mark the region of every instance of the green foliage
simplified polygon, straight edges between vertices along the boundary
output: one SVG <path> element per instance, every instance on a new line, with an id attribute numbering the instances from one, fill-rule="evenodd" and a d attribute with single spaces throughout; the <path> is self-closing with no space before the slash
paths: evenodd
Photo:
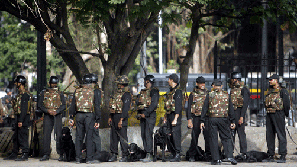
<path id="1" fill-rule="evenodd" d="M 33 26 L 11 15 L 6 12 L 0 12 L 4 20 L 1 22 L 0 31 L 1 40 L 0 41 L 0 55 L 1 59 L 0 64 L 0 78 L 7 78 L 11 79 L 13 76 L 12 74 L 16 72 L 20 72 L 24 69 L 29 68 L 27 69 L 32 70 L 36 67 L 37 61 L 37 34 Z"/>

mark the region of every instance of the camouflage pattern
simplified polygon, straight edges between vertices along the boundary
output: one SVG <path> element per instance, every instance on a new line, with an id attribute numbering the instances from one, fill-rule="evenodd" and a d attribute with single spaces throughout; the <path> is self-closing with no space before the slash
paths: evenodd
<path id="1" fill-rule="evenodd" d="M 94 89 L 92 85 L 88 84 L 89 85 L 82 85 L 80 88 L 76 89 L 75 95 L 76 105 L 76 111 L 86 112 L 89 113 L 94 111 L 93 107 L 94 95 Z"/>
<path id="2" fill-rule="evenodd" d="M 16 97 L 14 97 L 16 98 L 12 100 L 12 104 L 15 116 L 16 115 L 21 114 L 21 100 L 24 93 L 24 92 L 19 92 L 21 93 L 18 93 Z M 34 110 L 33 107 L 32 102 L 33 104 L 32 99 L 33 99 L 31 94 L 29 93 L 31 92 L 26 91 L 25 93 L 27 93 L 30 97 L 29 102 L 28 100 L 28 105 L 27 114 L 30 114 L 30 120 L 33 120 L 33 112 L 30 112 Z"/>
<path id="3" fill-rule="evenodd" d="M 120 75 L 122 76 L 118 76 L 115 82 L 121 84 L 128 84 L 129 82 L 129 80 L 127 76 L 125 75 Z"/>
<path id="4" fill-rule="evenodd" d="M 195 114 L 195 116 L 200 116 L 202 111 L 203 106 L 207 93 L 207 89 L 204 90 L 198 89 L 195 88 L 193 92 L 191 92 L 191 93 L 193 97 L 193 101 L 191 105 L 191 113 Z"/>
<path id="5" fill-rule="evenodd" d="M 168 93 L 164 95 L 165 99 L 164 97 L 164 109 L 165 109 L 167 114 L 169 114 L 175 111 L 175 99 L 173 98 L 177 89 L 179 89 L 179 85 L 176 89 L 174 89 Z"/>
<path id="6" fill-rule="evenodd" d="M 150 94 L 151 89 L 142 89 L 140 92 L 138 99 L 137 108 L 137 110 L 143 110 L 148 107 L 149 107 L 151 103 L 151 99 Z"/>
<path id="7" fill-rule="evenodd" d="M 113 95 L 113 99 L 112 97 L 109 104 L 110 112 L 111 114 L 120 113 L 122 113 L 123 102 L 122 99 L 121 99 L 124 94 L 124 93 L 129 92 L 126 88 L 122 88 L 124 89 L 118 89 L 114 96 Z"/>
<path id="8" fill-rule="evenodd" d="M 50 111 L 51 109 L 51 112 L 56 112 L 56 111 L 62 104 L 60 96 L 61 92 L 57 89 L 59 88 L 48 88 L 50 89 L 46 89 L 44 93 L 44 99 L 43 103 L 45 108 L 46 108 Z"/>
<path id="9" fill-rule="evenodd" d="M 283 110 L 284 108 L 283 104 L 283 100 L 280 96 L 280 90 L 282 89 L 273 89 L 269 91 L 268 94 L 265 99 L 266 112 L 269 113 L 275 113 L 277 109 L 278 110 Z"/>
<path id="10" fill-rule="evenodd" d="M 235 84 L 237 85 L 233 85 L 232 84 L 230 94 L 231 96 L 231 100 L 233 104 L 234 109 L 235 111 L 238 107 L 242 107 L 243 105 L 243 95 L 242 97 L 241 92 L 242 88 L 243 90 L 244 84 L 243 82 L 239 83 Z"/>
<path id="11" fill-rule="evenodd" d="M 220 90 L 214 90 L 210 92 L 209 93 L 209 104 L 208 115 L 211 117 L 228 117 L 229 101 L 228 93 L 224 91 Z"/>

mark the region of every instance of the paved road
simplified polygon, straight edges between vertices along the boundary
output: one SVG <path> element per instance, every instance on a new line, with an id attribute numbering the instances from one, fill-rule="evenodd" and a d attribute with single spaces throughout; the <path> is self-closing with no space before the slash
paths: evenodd
<path id="1" fill-rule="evenodd" d="M 107 167 L 116 167 L 120 166 L 131 167 L 181 167 L 185 166 L 189 167 L 206 166 L 211 166 L 209 162 L 189 162 L 185 161 L 179 162 L 172 163 L 174 162 L 162 162 L 160 161 L 147 163 L 137 162 L 128 162 L 124 163 L 116 162 L 105 162 L 98 164 L 87 164 L 83 163 L 81 164 L 77 164 L 74 162 L 59 162 L 56 160 L 51 160 L 43 162 L 40 162 L 38 159 L 30 158 L 29 161 L 22 162 L 10 161 L 4 161 L 3 158 L 0 158 L 0 166 L 9 167 L 55 167 L 59 166 L 68 167 L 90 167 L 94 166 Z M 297 160 L 288 160 L 287 163 L 283 164 L 273 163 L 238 163 L 237 167 L 238 166 L 247 167 L 253 166 L 254 167 L 296 167 L 297 165 Z M 223 162 L 221 166 L 234 166 L 229 163 Z"/>

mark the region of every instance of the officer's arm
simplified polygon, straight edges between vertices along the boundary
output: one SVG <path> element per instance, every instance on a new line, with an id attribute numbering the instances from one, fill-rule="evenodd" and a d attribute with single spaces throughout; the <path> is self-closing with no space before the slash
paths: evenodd
<path id="1" fill-rule="evenodd" d="M 209 94 L 207 94 L 203 105 L 201 116 L 201 123 L 204 123 L 205 121 L 206 114 L 208 110 L 209 104 Z"/>
<path id="2" fill-rule="evenodd" d="M 182 97 L 183 99 L 182 90 L 178 90 L 180 89 L 176 90 L 176 92 L 174 96 L 175 102 L 175 114 L 177 114 L 181 115 L 182 113 L 182 106 L 183 108 L 182 103 L 182 99 L 183 101 Z"/>
<path id="3" fill-rule="evenodd" d="M 231 99 L 231 95 L 229 95 L 229 106 L 228 104 L 229 107 L 228 112 L 228 116 L 231 123 L 235 123 L 235 116 L 233 104 Z"/>
<path id="4" fill-rule="evenodd" d="M 245 117 L 246 111 L 250 101 L 249 92 L 248 92 L 249 90 L 245 87 L 244 87 L 241 92 L 241 94 L 243 97 L 243 106 L 241 110 L 240 117 Z"/>
<path id="5" fill-rule="evenodd" d="M 288 117 L 289 116 L 290 104 L 289 92 L 285 89 L 282 89 L 281 92 L 281 97 L 283 100 L 284 111 L 286 116 Z"/>
<path id="6" fill-rule="evenodd" d="M 123 105 L 122 111 L 121 118 L 124 120 L 128 119 L 128 111 L 130 110 L 131 98 L 132 98 L 130 93 L 126 92 L 122 97 Z"/>
<path id="7" fill-rule="evenodd" d="M 62 103 L 58 109 L 57 109 L 56 113 L 58 114 L 62 113 L 62 110 L 63 112 L 66 108 L 66 103 L 65 98 L 63 93 L 61 91 L 60 95 L 61 103 Z"/>
<path id="8" fill-rule="evenodd" d="M 45 90 L 41 91 L 40 96 L 38 103 L 38 106 L 40 106 L 40 108 L 44 113 L 48 113 L 48 110 L 45 108 L 43 103 L 44 99 L 44 91 Z"/>
<path id="9" fill-rule="evenodd" d="M 188 107 L 186 113 L 187 120 L 191 119 L 191 106 L 193 102 L 193 94 L 191 93 L 188 100 Z"/>
<path id="10" fill-rule="evenodd" d="M 76 90 L 73 94 L 73 96 L 71 104 L 69 108 L 69 113 L 70 119 L 74 119 L 73 118 L 76 113 L 75 109 L 77 108 L 75 108 L 76 100 L 75 96 Z"/>
<path id="11" fill-rule="evenodd" d="M 149 107 L 148 107 L 144 113 L 144 114 L 146 117 L 150 115 L 157 107 L 159 102 L 159 90 L 155 89 L 152 89 L 150 93 L 151 99 L 151 103 Z"/>
<path id="12" fill-rule="evenodd" d="M 95 118 L 95 122 L 98 123 L 100 122 L 101 114 L 101 99 L 102 101 L 101 97 L 101 93 L 102 93 L 99 89 L 95 89 L 94 92 L 94 106 Z"/>
<path id="13" fill-rule="evenodd" d="M 18 120 L 18 122 L 22 122 L 22 124 L 27 114 L 28 108 L 28 101 L 30 100 L 30 96 L 26 93 L 24 93 L 21 99 L 21 111 L 20 116 Z"/>

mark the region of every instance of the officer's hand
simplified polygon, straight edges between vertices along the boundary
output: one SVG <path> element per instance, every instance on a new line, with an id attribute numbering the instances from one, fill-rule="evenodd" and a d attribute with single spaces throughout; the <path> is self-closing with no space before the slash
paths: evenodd
<path id="1" fill-rule="evenodd" d="M 109 126 L 111 126 L 112 120 L 113 119 L 109 118 L 108 121 Z"/>
<path id="2" fill-rule="evenodd" d="M 22 127 L 22 122 L 18 122 L 18 126 L 19 128 Z"/>
<path id="3" fill-rule="evenodd" d="M 163 117 L 163 123 L 164 125 L 167 121 L 166 117 Z"/>
<path id="4" fill-rule="evenodd" d="M 145 115 L 144 114 L 140 114 L 141 118 L 145 118 Z"/>
<path id="5" fill-rule="evenodd" d="M 100 124 L 99 123 L 95 123 L 94 127 L 97 129 L 99 128 Z"/>
<path id="6" fill-rule="evenodd" d="M 239 121 L 238 122 L 238 123 L 240 126 L 243 122 L 243 117 L 240 117 Z"/>
<path id="7" fill-rule="evenodd" d="M 69 125 L 72 126 L 74 125 L 74 122 L 71 118 L 69 121 Z"/>
<path id="8" fill-rule="evenodd" d="M 191 128 L 189 129 L 193 128 L 193 126 L 192 119 L 189 119 L 188 122 L 188 128 Z"/>
<path id="9" fill-rule="evenodd" d="M 200 129 L 203 130 L 205 128 L 204 123 L 201 123 L 200 125 Z"/>
<path id="10" fill-rule="evenodd" d="M 118 124 L 118 128 L 121 129 L 122 127 L 122 120 L 120 120 Z"/>
<path id="11" fill-rule="evenodd" d="M 233 123 L 232 122 L 230 128 L 233 129 L 235 129 L 236 125 Z"/>
<path id="12" fill-rule="evenodd" d="M 172 122 L 172 126 L 176 126 L 177 123 L 177 119 L 174 119 Z"/>

